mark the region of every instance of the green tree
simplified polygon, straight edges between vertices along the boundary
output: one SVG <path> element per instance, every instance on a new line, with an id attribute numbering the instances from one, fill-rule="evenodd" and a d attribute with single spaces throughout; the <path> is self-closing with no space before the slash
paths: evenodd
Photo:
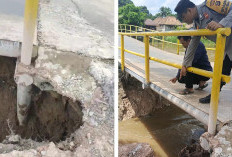
<path id="1" fill-rule="evenodd" d="M 170 8 L 168 7 L 162 7 L 158 10 L 160 11 L 154 16 L 154 18 L 161 17 L 174 16 L 176 15 L 172 14 L 172 12 Z"/>
<path id="2" fill-rule="evenodd" d="M 119 24 L 128 24 L 140 26 L 143 26 L 144 24 L 145 19 L 150 15 L 150 14 L 146 7 L 137 7 L 133 4 L 128 4 L 124 6 L 119 8 Z"/>
<path id="3" fill-rule="evenodd" d="M 119 0 L 119 4 L 118 2 L 119 7 L 120 7 L 124 6 L 128 4 L 132 4 L 134 3 L 130 0 Z"/>
<path id="4" fill-rule="evenodd" d="M 146 6 L 138 6 L 138 8 L 140 12 L 145 12 L 143 13 L 149 14 L 149 11 Z"/>

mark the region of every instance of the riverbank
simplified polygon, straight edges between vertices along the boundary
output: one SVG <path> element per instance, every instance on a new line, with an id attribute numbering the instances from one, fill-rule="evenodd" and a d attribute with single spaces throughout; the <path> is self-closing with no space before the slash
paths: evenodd
<path id="1" fill-rule="evenodd" d="M 204 153 L 204 151 L 198 147 L 191 146 L 193 137 L 199 139 L 200 135 L 196 137 L 193 136 L 198 133 L 204 131 L 204 125 L 166 100 L 158 95 L 150 89 L 143 89 L 141 83 L 134 78 L 124 74 L 120 73 L 119 92 L 119 136 L 119 142 L 120 146 L 126 145 L 132 143 L 148 143 L 153 150 L 155 156 L 171 156 L 175 157 L 181 154 L 181 150 L 185 149 L 186 150 L 183 154 L 186 154 L 187 150 L 192 150 L 188 152 L 190 153 L 197 154 Z"/>

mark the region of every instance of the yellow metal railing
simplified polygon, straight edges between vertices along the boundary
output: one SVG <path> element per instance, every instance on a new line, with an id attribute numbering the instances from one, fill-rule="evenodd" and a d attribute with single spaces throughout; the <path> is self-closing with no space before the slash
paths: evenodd
<path id="1" fill-rule="evenodd" d="M 149 32 L 135 33 L 137 32 L 131 33 L 124 33 L 122 32 L 118 34 L 121 35 L 121 47 L 118 48 L 121 49 L 121 70 L 124 71 L 125 65 L 125 57 L 124 52 L 126 52 L 145 58 L 145 79 L 147 84 L 151 83 L 150 82 L 150 73 L 149 62 L 150 60 L 158 62 L 167 65 L 177 68 L 181 69 L 182 65 L 175 63 L 170 62 L 149 56 L 149 37 L 154 36 L 203 36 L 216 35 L 217 37 L 216 43 L 215 58 L 214 68 L 213 72 L 208 71 L 192 67 L 187 68 L 187 71 L 203 76 L 208 77 L 213 79 L 211 93 L 211 98 L 209 118 L 208 125 L 208 132 L 215 135 L 217 118 L 218 107 L 220 88 L 220 84 L 221 80 L 227 83 L 230 82 L 230 76 L 224 75 L 222 75 L 222 69 L 224 53 L 225 46 L 226 36 L 229 36 L 231 32 L 231 28 L 221 28 L 215 31 L 205 30 L 207 29 L 195 30 L 174 31 L 164 32 Z M 124 36 L 142 36 L 144 37 L 145 47 L 145 55 L 141 54 L 127 50 L 125 49 L 124 44 Z"/>
<path id="2" fill-rule="evenodd" d="M 122 32 L 127 33 L 129 32 L 130 33 L 147 32 L 157 32 L 157 31 L 150 29 L 144 28 L 139 26 L 131 25 L 123 24 L 119 24 L 119 28 L 118 31 L 122 33 Z M 182 44 L 179 43 L 179 40 L 177 40 L 177 43 L 175 43 L 167 41 L 164 40 L 164 36 L 163 35 L 162 39 L 159 39 L 153 36 L 151 37 L 152 36 L 148 37 L 152 40 L 151 43 L 152 46 L 155 46 L 154 41 L 161 41 L 162 43 L 162 50 L 164 50 L 164 43 L 173 44 L 171 45 L 176 45 L 177 47 L 177 52 L 176 54 L 180 55 L 180 45 L 182 48 Z M 215 51 L 215 48 L 206 48 L 206 50 L 210 50 Z M 137 40 L 137 35 L 136 38 Z"/>

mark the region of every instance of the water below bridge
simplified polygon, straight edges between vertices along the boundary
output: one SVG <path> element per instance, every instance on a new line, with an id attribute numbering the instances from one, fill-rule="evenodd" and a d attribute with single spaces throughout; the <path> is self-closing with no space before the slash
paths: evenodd
<path id="1" fill-rule="evenodd" d="M 194 132 L 201 130 L 204 128 L 203 124 L 188 114 L 177 107 L 173 105 L 166 108 L 155 112 L 148 116 L 140 118 L 134 118 L 120 122 L 119 123 L 119 144 L 134 143 L 149 143 L 157 155 L 159 156 L 166 157 L 164 156 L 174 157 L 178 156 L 178 154 L 186 145 L 190 145 Z"/>

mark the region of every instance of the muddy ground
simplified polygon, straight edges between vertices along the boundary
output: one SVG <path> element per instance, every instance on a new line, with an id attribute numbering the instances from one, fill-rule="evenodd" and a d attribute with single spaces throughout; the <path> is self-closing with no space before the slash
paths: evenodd
<path id="1" fill-rule="evenodd" d="M 40 91 L 40 89 L 33 85 L 32 95 L 32 99 L 31 106 L 28 112 L 28 117 L 26 125 L 22 127 L 18 125 L 16 108 L 17 100 L 17 86 L 14 80 L 14 74 L 16 62 L 16 59 L 12 58 L 4 57 L 0 57 L 0 109 L 0 121 L 1 125 L 0 132 L 0 143 L 5 139 L 7 135 L 12 134 L 17 134 L 24 138 L 28 139 L 29 138 L 39 142 L 48 140 L 50 141 L 57 142 L 65 139 L 69 136 L 82 125 L 82 118 L 83 116 L 81 104 L 80 102 L 74 102 L 70 99 L 59 94 L 53 91 Z M 4 152 L 4 150 L 0 149 L 0 153 Z"/>
<path id="2" fill-rule="evenodd" d="M 35 86 L 33 86 L 32 95 L 32 100 L 30 108 L 28 111 L 28 117 L 26 125 L 23 127 L 19 127 L 16 115 L 17 87 L 14 81 L 14 74 L 16 59 L 5 57 L 0 57 L 0 121 L 1 125 L 0 132 L 0 156 L 12 157 L 25 156 L 57 156 L 54 154 L 59 154 L 59 156 L 113 156 L 113 145 L 114 141 L 113 136 L 113 106 L 109 105 L 109 101 L 103 91 L 102 87 L 98 85 L 95 90 L 92 96 L 92 100 L 88 103 L 82 103 L 61 95 L 54 91 L 42 91 Z"/>
<path id="3" fill-rule="evenodd" d="M 164 99 L 156 93 L 149 88 L 144 89 L 142 88 L 142 84 L 137 80 L 129 75 L 123 74 L 124 73 L 119 73 L 119 81 L 120 79 L 119 86 L 119 93 L 118 100 L 119 104 L 118 109 L 119 115 L 118 119 L 120 120 L 124 120 L 136 117 L 144 116 L 147 115 L 152 112 L 165 106 L 170 103 Z"/>

